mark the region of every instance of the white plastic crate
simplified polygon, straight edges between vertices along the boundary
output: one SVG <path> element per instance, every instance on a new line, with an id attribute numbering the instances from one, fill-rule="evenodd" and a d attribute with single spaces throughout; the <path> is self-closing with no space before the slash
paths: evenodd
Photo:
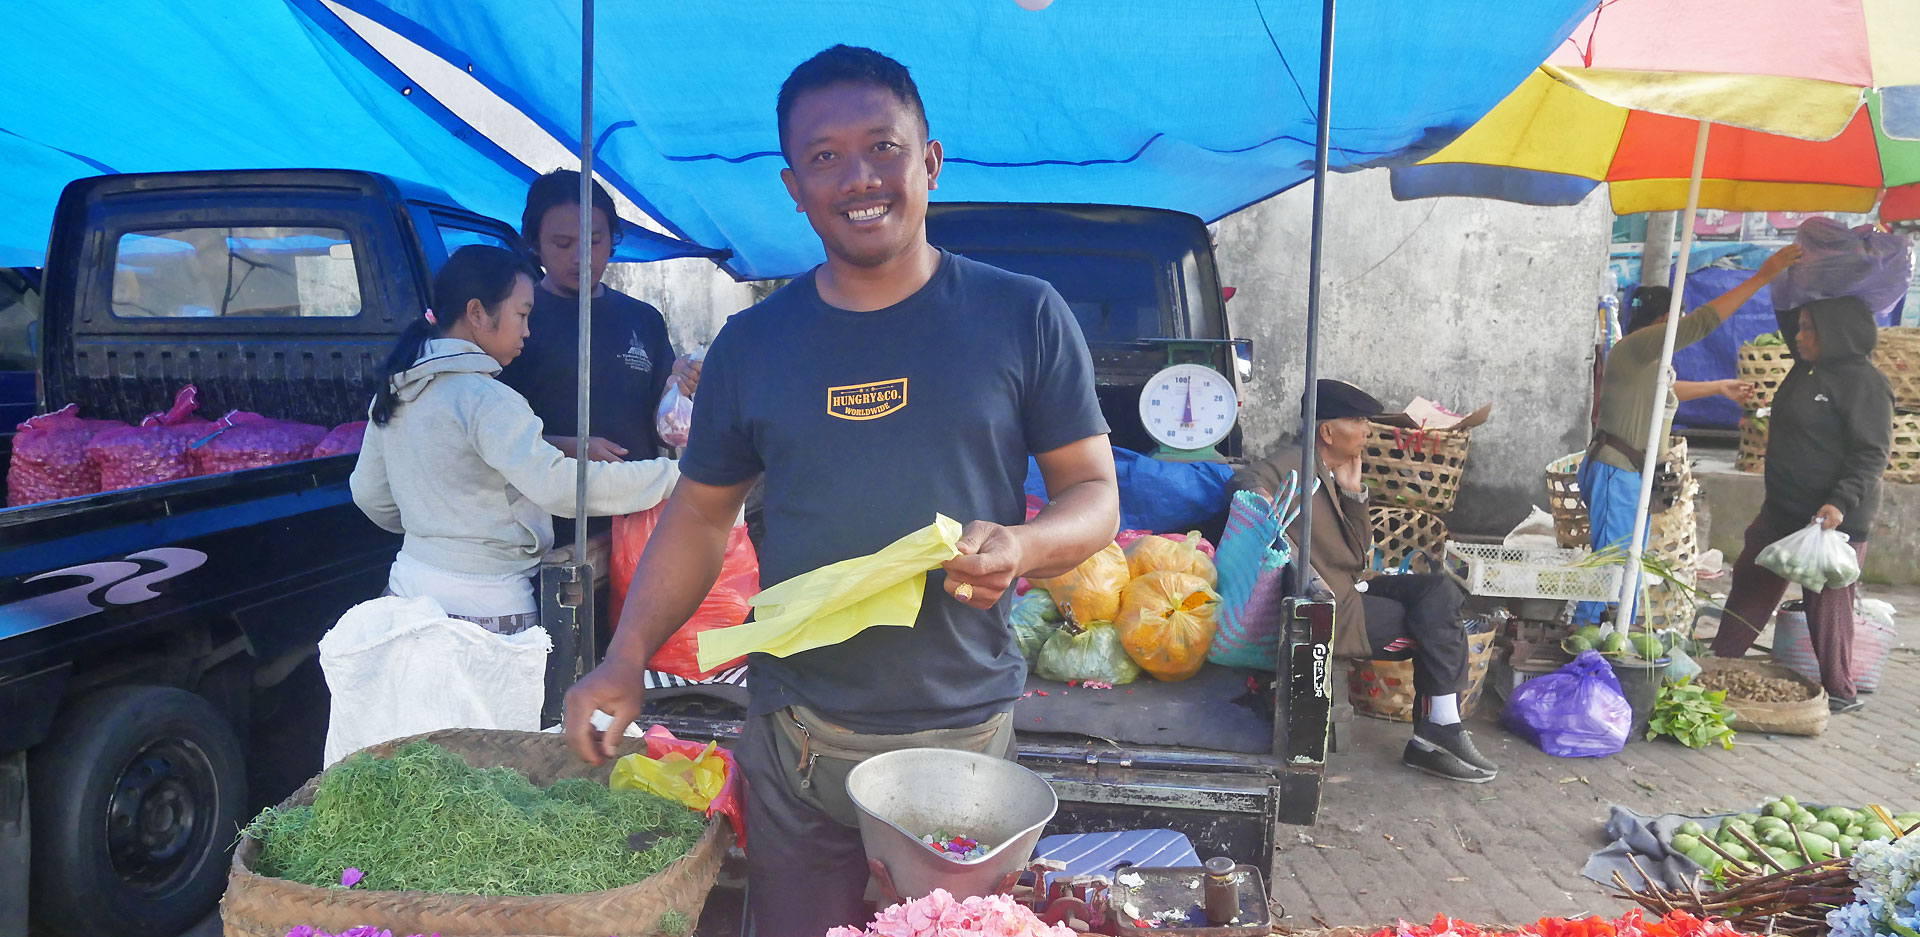
<path id="1" fill-rule="evenodd" d="M 1476 544 L 1447 541 L 1445 548 L 1449 570 L 1472 595 L 1583 601 L 1611 601 L 1618 593 L 1622 571 L 1621 565 L 1584 567 L 1576 565 L 1589 555 L 1589 551 L 1581 549 L 1512 548 L 1494 544 Z"/>

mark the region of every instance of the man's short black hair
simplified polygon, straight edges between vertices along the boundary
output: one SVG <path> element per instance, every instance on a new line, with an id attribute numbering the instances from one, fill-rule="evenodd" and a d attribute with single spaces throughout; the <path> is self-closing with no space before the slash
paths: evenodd
<path id="1" fill-rule="evenodd" d="M 779 141 L 783 155 L 787 154 L 788 121 L 795 102 L 802 94 L 840 83 L 862 84 L 886 89 L 894 94 L 920 121 L 923 135 L 930 136 L 930 130 L 921 97 L 907 68 L 896 60 L 872 49 L 839 44 L 824 50 L 795 68 L 781 86 L 776 107 Z"/>
<path id="2" fill-rule="evenodd" d="M 1668 314 L 1672 297 L 1672 289 L 1664 286 L 1642 286 L 1635 289 L 1630 297 L 1627 322 L 1622 335 L 1631 334 L 1653 324 Z"/>
<path id="3" fill-rule="evenodd" d="M 569 169 L 556 169 L 539 177 L 530 185 L 521 225 L 521 232 L 528 248 L 537 255 L 541 233 L 540 227 L 546 211 L 558 205 L 579 203 L 580 172 Z M 606 214 L 611 234 L 616 244 L 620 240 L 621 223 L 614 200 L 598 179 L 594 179 L 592 191 L 593 208 Z"/>

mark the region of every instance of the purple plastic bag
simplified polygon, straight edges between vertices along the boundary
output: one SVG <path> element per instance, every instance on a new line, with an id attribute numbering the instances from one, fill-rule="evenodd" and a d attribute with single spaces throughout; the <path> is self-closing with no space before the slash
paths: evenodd
<path id="1" fill-rule="evenodd" d="M 1877 319 L 1883 319 L 1907 293 L 1913 270 L 1911 243 L 1905 235 L 1875 232 L 1868 226 L 1850 229 L 1832 218 L 1813 217 L 1800 224 L 1795 242 L 1805 249 L 1801 260 L 1781 273 L 1771 284 L 1772 305 L 1777 309 L 1792 310 L 1817 300 L 1853 296 L 1861 298 Z"/>
<path id="2" fill-rule="evenodd" d="M 1632 720 L 1632 711 L 1611 668 L 1598 652 L 1588 650 L 1558 670 L 1522 684 L 1507 702 L 1503 721 L 1508 728 L 1556 757 L 1598 757 L 1620 752 L 1625 747 Z"/>

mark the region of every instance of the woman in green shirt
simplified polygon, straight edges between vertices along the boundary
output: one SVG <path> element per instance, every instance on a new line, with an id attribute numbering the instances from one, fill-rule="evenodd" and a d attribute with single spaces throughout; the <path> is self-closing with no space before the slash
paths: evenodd
<path id="1" fill-rule="evenodd" d="M 1590 542 L 1595 551 L 1630 542 L 1639 504 L 1645 443 L 1651 419 L 1671 290 L 1665 287 L 1643 287 L 1633 294 L 1626 336 L 1616 343 L 1606 357 L 1600 389 L 1598 425 L 1579 473 L 1580 492 L 1589 509 L 1591 525 Z M 1790 244 L 1771 255 L 1755 274 L 1732 290 L 1687 314 L 1678 325 L 1674 349 L 1684 348 L 1708 336 L 1777 275 L 1800 258 L 1802 248 Z M 1664 406 L 1662 441 L 1666 440 L 1678 402 L 1719 394 L 1742 404 L 1751 396 L 1753 385 L 1735 380 L 1704 381 L 1674 381 Z M 1607 602 L 1582 602 L 1575 616 L 1581 623 L 1599 624 L 1605 619 Z"/>

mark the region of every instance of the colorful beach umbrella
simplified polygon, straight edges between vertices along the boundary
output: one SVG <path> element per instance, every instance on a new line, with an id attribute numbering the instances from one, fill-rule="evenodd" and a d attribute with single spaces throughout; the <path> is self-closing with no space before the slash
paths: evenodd
<path id="1" fill-rule="evenodd" d="M 1879 200 L 1884 221 L 1920 213 L 1920 3 L 1892 0 L 1604 0 L 1547 62 L 1463 136 L 1415 166 L 1392 170 L 1394 195 L 1403 199 L 1449 195 L 1473 196 L 1544 205 L 1573 204 L 1607 181 L 1615 213 L 1685 209 L 1679 265 L 1685 271 L 1699 206 L 1740 211 L 1867 211 Z M 1637 583 L 1671 376 L 1670 363 L 1683 301 L 1684 277 L 1671 300 L 1623 593 L 1630 596 Z M 1626 631 L 1634 604 L 1623 600 L 1615 628 Z"/>

